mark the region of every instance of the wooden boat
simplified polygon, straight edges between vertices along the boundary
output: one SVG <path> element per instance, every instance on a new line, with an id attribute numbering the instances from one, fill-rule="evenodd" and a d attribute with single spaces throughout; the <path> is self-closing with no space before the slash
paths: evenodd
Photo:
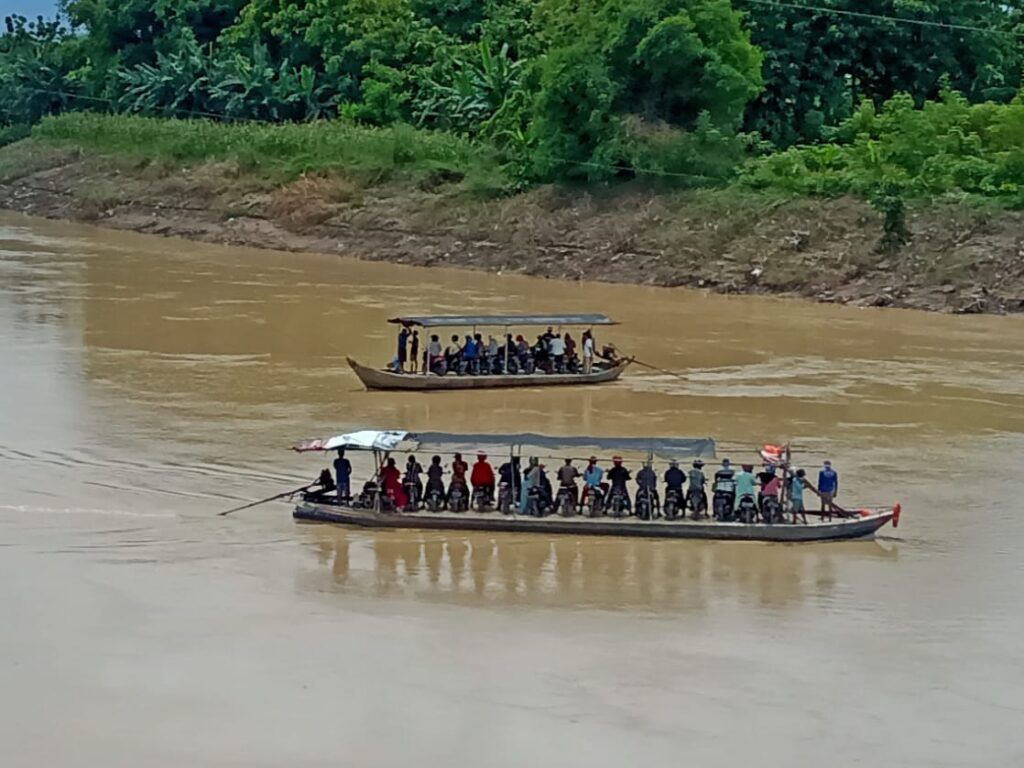
<path id="1" fill-rule="evenodd" d="M 493 388 L 555 386 L 600 384 L 618 379 L 630 364 L 631 360 L 625 359 L 611 365 L 595 366 L 591 374 L 544 374 L 492 375 L 466 375 L 402 374 L 367 367 L 348 357 L 347 362 L 367 389 L 374 390 L 436 391 Z"/>
<path id="2" fill-rule="evenodd" d="M 347 362 L 365 387 L 370 390 L 437 391 L 496 388 L 582 385 L 594 385 L 613 381 L 619 378 L 633 360 L 626 359 L 596 360 L 591 373 L 556 373 L 461 375 L 450 373 L 445 375 L 400 373 L 394 371 L 369 367 L 347 356 Z M 559 328 L 568 326 L 587 327 L 616 325 L 615 321 L 602 314 L 557 315 L 478 315 L 404 316 L 393 318 L 387 322 L 409 328 L 470 328 L 475 335 L 478 328 L 501 328 L 507 333 L 510 328 L 525 326 Z M 505 370 L 509 367 L 506 355 Z M 428 343 L 425 337 L 421 343 Z"/>
<path id="3" fill-rule="evenodd" d="M 543 518 L 475 512 L 454 513 L 446 512 L 386 513 L 367 509 L 303 502 L 294 507 L 293 517 L 298 521 L 390 529 L 431 529 L 598 536 L 621 536 L 670 539 L 691 539 L 798 543 L 833 541 L 868 538 L 896 518 L 896 509 L 866 511 L 859 516 L 818 523 L 776 525 L 684 520 L 668 521 L 643 521 L 632 518 L 600 518 L 548 516 Z"/>
<path id="4" fill-rule="evenodd" d="M 569 535 L 777 542 L 814 542 L 869 538 L 888 523 L 899 526 L 900 507 L 861 510 L 849 517 L 810 523 L 724 522 L 710 519 L 642 520 L 635 517 L 597 517 L 549 515 L 539 517 L 478 510 L 460 512 L 436 511 L 395 512 L 386 510 L 379 491 L 352 506 L 338 503 L 333 495 L 322 490 L 305 494 L 294 510 L 293 517 L 299 521 L 376 528 L 411 528 Z M 329 452 L 337 450 L 373 451 L 376 469 L 375 481 L 391 452 L 417 448 L 424 444 L 453 446 L 474 445 L 480 450 L 499 448 L 492 455 L 500 455 L 503 447 L 507 456 L 521 456 L 523 446 L 552 451 L 564 457 L 570 449 L 588 448 L 643 453 L 648 457 L 714 456 L 715 442 L 709 438 L 630 438 L 552 437 L 528 433 L 509 435 L 461 434 L 431 432 L 415 434 L 404 431 L 363 430 L 331 437 L 304 441 L 293 446 L 298 452 Z M 789 451 L 768 450 L 778 446 L 767 446 L 759 452 L 765 461 L 789 470 Z"/>

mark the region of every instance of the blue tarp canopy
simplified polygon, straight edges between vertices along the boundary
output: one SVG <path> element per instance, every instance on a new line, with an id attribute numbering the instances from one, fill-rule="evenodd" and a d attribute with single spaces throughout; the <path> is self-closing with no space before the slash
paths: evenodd
<path id="1" fill-rule="evenodd" d="M 616 325 L 615 321 L 603 314 L 571 314 L 557 315 L 457 315 L 435 316 L 405 316 L 393 318 L 387 322 L 409 326 L 434 327 L 470 327 L 474 326 L 495 327 L 526 326 L 571 326 Z"/>
<path id="2" fill-rule="evenodd" d="M 422 446 L 439 445 L 466 446 L 467 450 L 486 449 L 495 449 L 495 455 L 505 452 L 512 446 L 521 446 L 559 452 L 574 448 L 594 449 L 612 452 L 649 453 L 668 458 L 714 458 L 716 443 L 712 438 L 660 437 L 643 438 L 633 437 L 574 437 L 550 436 L 533 433 L 497 434 L 467 434 L 432 432 L 410 433 L 409 438 Z"/>

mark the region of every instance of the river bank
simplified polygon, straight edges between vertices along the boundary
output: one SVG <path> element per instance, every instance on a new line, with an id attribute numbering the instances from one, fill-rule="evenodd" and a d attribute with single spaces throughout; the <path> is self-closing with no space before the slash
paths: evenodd
<path id="1" fill-rule="evenodd" d="M 215 243 L 344 255 L 363 259 L 426 266 L 440 265 L 562 279 L 692 287 L 723 293 L 797 296 L 825 302 L 963 313 L 1024 312 L 1024 215 L 1018 212 L 952 203 L 917 205 L 907 213 L 913 240 L 895 255 L 878 252 L 883 220 L 865 201 L 851 197 L 832 199 L 793 198 L 737 189 L 667 191 L 637 182 L 611 187 L 542 187 L 514 195 L 468 194 L 462 174 L 440 170 L 412 179 L 382 174 L 328 171 L 285 181 L 229 161 L 188 164 L 128 155 L 97 154 L 82 148 L 31 138 L 0 149 L 0 208 L 48 218 L 86 222 L 106 227 Z"/>

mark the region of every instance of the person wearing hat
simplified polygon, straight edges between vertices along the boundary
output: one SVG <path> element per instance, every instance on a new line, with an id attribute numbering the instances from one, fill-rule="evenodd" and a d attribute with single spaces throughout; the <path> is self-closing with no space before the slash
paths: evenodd
<path id="1" fill-rule="evenodd" d="M 495 476 L 492 466 L 488 463 L 486 453 L 482 451 L 478 451 L 477 456 L 477 460 L 473 466 L 470 478 L 474 491 L 482 491 L 488 504 L 493 504 L 494 499 L 495 481 Z"/>
<path id="2" fill-rule="evenodd" d="M 706 512 L 707 508 L 707 496 L 705 490 L 707 480 L 703 471 L 704 463 L 701 459 L 694 460 L 688 476 L 689 486 L 689 497 L 690 505 L 695 514 Z"/>
<path id="3" fill-rule="evenodd" d="M 676 493 L 683 499 L 683 489 L 686 479 L 685 473 L 680 469 L 678 461 L 674 459 L 670 461 L 669 469 L 664 473 L 664 480 L 666 488 L 666 496 L 670 493 Z"/>
<path id="4" fill-rule="evenodd" d="M 818 495 L 820 496 L 822 517 L 831 520 L 832 513 L 840 511 L 834 502 L 839 490 L 839 480 L 837 472 L 833 468 L 830 460 L 825 460 L 818 477 Z"/>
<path id="5" fill-rule="evenodd" d="M 631 473 L 623 465 L 623 460 L 621 456 L 615 456 L 613 459 L 613 467 L 608 471 L 607 476 L 611 486 L 610 495 L 614 495 L 618 492 L 622 495 L 624 508 L 627 512 L 631 512 L 631 503 L 627 487 L 627 483 L 631 478 Z"/>
<path id="6" fill-rule="evenodd" d="M 584 491 L 580 501 L 581 508 L 586 501 L 590 493 L 597 489 L 601 489 L 604 471 L 598 464 L 598 460 L 596 456 L 591 456 L 588 461 L 588 464 L 583 473 Z"/>
<path id="7" fill-rule="evenodd" d="M 637 506 L 639 507 L 640 494 L 645 491 L 650 494 L 650 501 L 651 505 L 650 514 L 652 518 L 659 514 L 660 506 L 660 500 L 657 488 L 657 484 L 658 480 L 657 475 L 653 469 L 652 461 L 649 458 L 638 473 L 636 479 L 638 487 L 637 494 Z"/>

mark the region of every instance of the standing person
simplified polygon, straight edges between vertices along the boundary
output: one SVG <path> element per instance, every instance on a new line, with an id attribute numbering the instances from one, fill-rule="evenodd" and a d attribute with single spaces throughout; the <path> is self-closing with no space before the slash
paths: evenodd
<path id="1" fill-rule="evenodd" d="M 487 460 L 487 454 L 481 451 L 477 453 L 477 460 L 472 469 L 470 479 L 475 493 L 478 489 L 483 491 L 488 504 L 493 504 L 494 499 L 495 477 L 493 469 Z"/>
<path id="2" fill-rule="evenodd" d="M 831 520 L 833 512 L 842 512 L 833 502 L 839 491 L 839 481 L 838 474 L 832 467 L 831 461 L 826 460 L 818 477 L 818 491 L 821 501 L 821 515 Z"/>
<path id="3" fill-rule="evenodd" d="M 584 374 L 592 374 L 595 351 L 595 346 L 594 339 L 590 330 L 586 330 L 582 336 L 583 348 L 583 362 Z"/>
<path id="4" fill-rule="evenodd" d="M 443 359 L 443 353 L 438 334 L 432 334 L 426 352 L 425 373 L 437 372 Z"/>
<path id="5" fill-rule="evenodd" d="M 403 325 L 398 335 L 397 353 L 398 363 L 398 370 L 402 373 L 406 372 L 408 357 L 408 342 L 410 335 L 409 328 Z"/>
<path id="6" fill-rule="evenodd" d="M 569 332 L 566 332 L 564 336 L 565 354 L 566 363 L 569 368 L 575 370 L 578 362 L 577 357 L 577 344 Z"/>
<path id="7" fill-rule="evenodd" d="M 526 514 L 529 509 L 529 500 L 531 488 L 541 485 L 541 471 L 539 465 L 539 460 L 535 457 L 530 457 L 527 470 L 524 474 L 519 504 L 520 514 Z"/>
<path id="8" fill-rule="evenodd" d="M 466 364 L 466 373 L 475 374 L 477 369 L 479 348 L 475 339 L 471 336 L 467 334 L 465 338 L 465 343 L 463 347 L 462 356 Z"/>
<path id="9" fill-rule="evenodd" d="M 411 336 L 410 343 L 410 357 L 411 373 L 417 373 L 418 371 L 420 352 L 420 340 L 418 330 L 414 329 Z"/>
<path id="10" fill-rule="evenodd" d="M 574 507 L 579 506 L 579 492 L 576 481 L 580 476 L 578 469 L 573 464 L 571 458 L 566 458 L 563 466 L 558 471 L 558 476 L 560 487 L 569 490 Z"/>
<path id="11" fill-rule="evenodd" d="M 352 469 L 350 461 L 346 458 L 344 449 L 338 449 L 337 456 L 333 463 L 336 477 L 337 497 L 339 503 L 350 500 L 351 496 L 350 486 Z"/>
<path id="12" fill-rule="evenodd" d="M 794 475 L 790 480 L 789 493 L 789 498 L 790 510 L 793 516 L 793 522 L 796 523 L 799 515 L 803 523 L 807 523 L 806 512 L 804 504 L 804 489 L 810 484 L 805 480 L 806 472 L 802 469 L 797 469 Z"/>
<path id="13" fill-rule="evenodd" d="M 565 370 L 566 349 L 564 339 L 558 335 L 553 335 L 548 342 L 549 351 L 554 363 L 554 372 L 562 374 Z"/>

